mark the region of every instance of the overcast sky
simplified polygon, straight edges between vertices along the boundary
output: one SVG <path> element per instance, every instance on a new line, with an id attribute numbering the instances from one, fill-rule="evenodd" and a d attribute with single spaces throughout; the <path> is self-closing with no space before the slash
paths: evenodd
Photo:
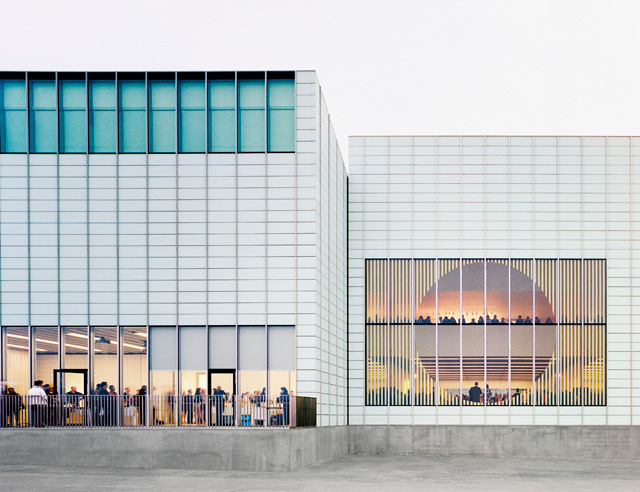
<path id="1" fill-rule="evenodd" d="M 640 135 L 640 2 L 636 0 L 576 1 L 403 0 L 227 1 L 14 0 L 2 2 L 0 22 L 0 70 L 215 70 L 316 69 L 345 158 L 349 135 L 382 134 L 592 134 Z"/>

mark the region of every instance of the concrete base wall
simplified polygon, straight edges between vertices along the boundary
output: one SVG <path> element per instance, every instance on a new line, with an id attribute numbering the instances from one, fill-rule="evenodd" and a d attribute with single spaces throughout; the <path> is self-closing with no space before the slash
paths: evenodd
<path id="1" fill-rule="evenodd" d="M 367 426 L 349 426 L 349 454 L 388 454 L 463 455 L 536 459 L 599 460 L 640 462 L 640 426 L 454 426 Z"/>
<path id="2" fill-rule="evenodd" d="M 316 427 L 318 428 L 262 430 L 258 429 L 236 430 L 180 429 L 121 430 L 81 429 L 1 429 L 0 434 L 0 464 L 36 464 L 43 465 L 211 470 L 266 471 L 288 471 L 346 455 L 348 450 L 348 435 L 346 427 Z"/>

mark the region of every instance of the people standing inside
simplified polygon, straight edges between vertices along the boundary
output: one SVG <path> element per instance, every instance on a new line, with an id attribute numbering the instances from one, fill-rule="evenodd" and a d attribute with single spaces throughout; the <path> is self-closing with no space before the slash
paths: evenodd
<path id="1" fill-rule="evenodd" d="M 289 425 L 290 419 L 290 397 L 286 387 L 281 387 L 281 392 L 279 396 L 276 401 L 278 403 L 282 403 L 283 407 L 283 425 Z"/>
<path id="2" fill-rule="evenodd" d="M 186 424 L 193 424 L 194 397 L 192 389 L 189 389 L 187 393 L 183 398 L 183 407 L 186 420 Z"/>
<path id="3" fill-rule="evenodd" d="M 30 426 L 35 427 L 43 427 L 44 423 L 47 404 L 47 395 L 43 387 L 43 380 L 36 380 L 33 387 L 28 392 L 28 401 L 30 413 Z"/>
<path id="4" fill-rule="evenodd" d="M 515 393 L 512 396 L 512 403 L 513 405 L 517 405 L 521 404 L 521 393 L 519 388 L 517 388 Z"/>
<path id="5" fill-rule="evenodd" d="M 226 394 L 219 384 L 213 391 L 215 410 L 215 426 L 223 426 L 223 412 Z"/>
<path id="6" fill-rule="evenodd" d="M 143 385 L 138 392 L 137 399 L 137 403 L 139 414 L 139 419 L 142 426 L 146 426 L 147 418 L 146 420 L 147 396 L 147 386 Z"/>
<path id="7" fill-rule="evenodd" d="M 471 403 L 480 403 L 480 399 L 482 395 L 482 391 L 479 387 L 477 382 L 475 382 L 475 384 L 469 391 L 469 398 Z"/>
<path id="8" fill-rule="evenodd" d="M 21 412 L 25 407 L 21 396 L 15 391 L 13 387 L 9 387 L 6 394 L 8 397 L 8 425 L 11 427 L 15 426 L 16 427 L 20 427 L 20 418 Z"/>

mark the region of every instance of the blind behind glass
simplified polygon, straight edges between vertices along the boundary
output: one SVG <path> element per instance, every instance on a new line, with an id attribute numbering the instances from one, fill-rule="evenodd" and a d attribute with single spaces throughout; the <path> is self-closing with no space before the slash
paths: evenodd
<path id="1" fill-rule="evenodd" d="M 205 89 L 204 80 L 184 80 L 179 82 L 179 152 L 205 152 Z"/>
<path id="2" fill-rule="evenodd" d="M 146 153 L 145 130 L 146 125 L 145 116 L 146 107 L 145 96 L 145 82 L 142 80 L 123 80 L 119 82 L 119 103 L 120 107 L 119 122 L 119 145 L 121 153 Z"/>
<path id="3" fill-rule="evenodd" d="M 56 93 L 54 80 L 29 80 L 30 130 L 30 152 L 35 153 L 57 153 L 57 148 Z"/>
<path id="4" fill-rule="evenodd" d="M 59 80 L 59 101 L 60 153 L 86 153 L 86 101 L 85 80 Z"/>
<path id="5" fill-rule="evenodd" d="M 26 120 L 25 80 L 0 80 L 0 152 L 7 153 L 23 153 L 27 151 Z"/>
<path id="6" fill-rule="evenodd" d="M 149 81 L 149 153 L 175 153 L 175 110 L 176 106 L 175 95 L 175 82 L 166 80 Z"/>
<path id="7" fill-rule="evenodd" d="M 238 126 L 239 130 L 238 147 L 238 152 L 264 152 L 265 148 L 265 88 L 263 79 L 247 79 L 238 81 Z"/>
<path id="8" fill-rule="evenodd" d="M 105 80 L 89 80 L 89 151 L 92 153 L 115 153 L 116 149 L 116 102 L 115 81 Z"/>
<path id="9" fill-rule="evenodd" d="M 150 327 L 149 331 L 150 349 L 149 355 L 150 365 L 149 370 L 156 371 L 161 371 L 166 370 L 173 371 L 177 369 L 176 350 L 176 328 L 173 326 Z"/>
<path id="10" fill-rule="evenodd" d="M 209 80 L 209 152 L 235 152 L 236 134 L 235 127 L 236 123 L 235 118 L 235 112 L 236 108 L 235 99 L 235 80 L 231 79 L 226 79 L 222 80 Z"/>
<path id="11" fill-rule="evenodd" d="M 270 79 L 268 82 L 268 152 L 294 152 L 295 148 L 295 114 L 294 110 L 295 102 L 295 87 L 293 79 Z"/>

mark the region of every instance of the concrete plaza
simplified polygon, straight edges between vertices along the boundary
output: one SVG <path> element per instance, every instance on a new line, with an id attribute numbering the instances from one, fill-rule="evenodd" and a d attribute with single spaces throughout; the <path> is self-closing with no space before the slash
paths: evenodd
<path id="1" fill-rule="evenodd" d="M 108 468 L 63 467 L 25 465 L 0 465 L 0 489 L 6 492 L 30 490 L 92 491 L 113 490 L 158 492 L 187 490 L 191 492 L 215 490 L 226 491 L 369 491 L 450 491 L 463 489 L 488 491 L 499 490 L 523 491 L 612 490 L 618 492 L 639 490 L 640 468 L 636 462 L 622 462 L 506 459 L 464 456 L 367 456 L 349 455 L 335 460 L 289 472 L 238 472 Z"/>

